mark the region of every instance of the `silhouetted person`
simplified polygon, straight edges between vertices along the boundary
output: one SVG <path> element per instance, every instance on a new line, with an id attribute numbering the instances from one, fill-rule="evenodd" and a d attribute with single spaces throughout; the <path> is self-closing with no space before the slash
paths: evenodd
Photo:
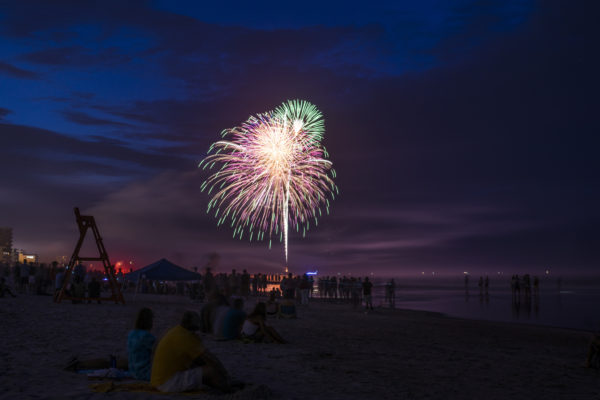
<path id="1" fill-rule="evenodd" d="M 85 297 L 85 289 L 86 291 L 85 285 L 82 279 L 79 275 L 75 275 L 71 287 L 72 303 L 74 304 L 83 302 Z"/>
<path id="2" fill-rule="evenodd" d="M 292 276 L 292 273 L 288 273 L 288 276 L 282 279 L 280 283 L 280 289 L 282 290 L 283 296 L 286 299 L 294 299 L 295 295 L 295 287 Z"/>
<path id="3" fill-rule="evenodd" d="M 97 299 L 98 304 L 102 303 L 101 302 L 100 298 L 101 290 L 101 286 L 100 284 L 95 277 L 92 277 L 90 282 L 88 284 L 88 303 L 91 303 L 91 299 Z"/>
<path id="4" fill-rule="evenodd" d="M 529 274 L 525 274 L 523 277 L 523 283 L 524 293 L 526 300 L 530 300 L 531 298 L 531 283 Z"/>
<path id="5" fill-rule="evenodd" d="M 516 282 L 515 275 L 513 275 L 512 274 L 510 283 L 511 291 L 513 302 L 515 301 L 516 291 Z"/>
<path id="6" fill-rule="evenodd" d="M 533 293 L 535 297 L 538 297 L 539 295 L 539 278 L 536 276 L 534 276 L 533 281 Z"/>
<path id="7" fill-rule="evenodd" d="M 3 277 L 1 278 L 0 279 L 0 298 L 5 296 L 5 294 L 7 294 L 11 295 L 12 298 L 16 297 L 16 296 L 5 283 L 5 278 Z"/>
<path id="8" fill-rule="evenodd" d="M 395 306 L 395 293 L 396 285 L 394 279 L 392 278 L 389 283 L 389 303 L 391 308 L 394 308 Z"/>
<path id="9" fill-rule="evenodd" d="M 215 291 L 216 287 L 214 277 L 212 273 L 211 267 L 207 267 L 203 282 L 204 286 L 204 292 L 209 296 Z"/>
<path id="10" fill-rule="evenodd" d="M 363 295 L 365 303 L 365 309 L 369 309 L 373 310 L 372 297 L 372 290 L 373 284 L 370 282 L 368 277 L 365 277 L 365 279 L 362 285 L 363 291 Z"/>
<path id="11" fill-rule="evenodd" d="M 287 343 L 278 333 L 275 329 L 266 324 L 266 304 L 262 302 L 258 302 L 251 314 L 246 319 L 243 324 L 241 334 L 242 338 L 254 342 L 273 342 L 282 344 Z"/>
<path id="12" fill-rule="evenodd" d="M 303 274 L 301 281 L 299 283 L 298 288 L 300 292 L 301 298 L 301 304 L 304 305 L 308 305 L 310 289 L 310 283 L 308 279 L 308 275 L 307 274 Z"/>
<path id="13" fill-rule="evenodd" d="M 487 275 L 485 278 L 484 285 L 486 297 L 489 293 L 489 278 Z"/>
<path id="14" fill-rule="evenodd" d="M 360 302 L 360 293 L 362 289 L 362 284 L 356 278 L 352 277 L 350 282 L 351 288 L 351 302 L 352 304 L 354 309 L 355 309 L 359 306 Z"/>
<path id="15" fill-rule="evenodd" d="M 214 325 L 216 318 L 217 307 L 227 305 L 227 301 L 225 297 L 221 294 L 213 292 L 209 299 L 209 302 L 202 307 L 201 312 L 201 319 L 200 330 L 204 333 L 213 333 Z"/>
<path id="16" fill-rule="evenodd" d="M 480 295 L 481 296 L 483 296 L 483 289 L 484 281 L 482 276 L 480 276 L 478 284 Z"/>
<path id="17" fill-rule="evenodd" d="M 246 298 L 249 296 L 250 292 L 250 275 L 248 274 L 246 269 L 244 269 L 242 274 L 240 278 L 240 294 L 241 296 Z"/>
<path id="18" fill-rule="evenodd" d="M 600 368 L 600 334 L 595 334 L 592 338 L 584 366 L 587 368 Z"/>

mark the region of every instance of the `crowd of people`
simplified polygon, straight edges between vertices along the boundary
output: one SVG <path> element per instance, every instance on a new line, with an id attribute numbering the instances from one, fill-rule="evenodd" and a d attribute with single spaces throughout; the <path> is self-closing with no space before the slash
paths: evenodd
<path id="1" fill-rule="evenodd" d="M 373 284 L 368 278 L 326 276 L 316 279 L 306 274 L 293 276 L 291 273 L 286 276 L 259 273 L 251 275 L 245 269 L 239 274 L 234 268 L 230 274 L 222 273 L 214 274 L 211 268 L 207 268 L 200 280 L 193 282 L 169 282 L 142 278 L 136 282 L 128 281 L 122 269 L 114 270 L 116 281 L 122 292 L 135 291 L 143 293 L 189 295 L 193 300 L 204 301 L 209 293 L 218 292 L 228 297 L 239 296 L 246 299 L 250 296 L 260 297 L 274 294 L 276 298 L 293 299 L 300 305 L 307 305 L 310 299 L 317 296 L 328 301 L 351 303 L 356 308 L 362 304 L 369 309 L 373 308 L 372 296 Z M 0 264 L 0 297 L 6 295 L 31 294 L 57 296 L 63 285 L 66 268 L 55 262 L 48 264 L 33 264 L 25 262 L 12 265 Z M 100 302 L 102 292 L 110 290 L 109 282 L 103 270 L 89 269 L 79 263 L 74 268 L 69 281 L 65 288 L 65 293 L 75 303 L 96 301 Z M 385 284 L 385 303 L 393 307 L 395 303 L 395 284 L 393 279 Z"/>
<path id="2" fill-rule="evenodd" d="M 52 293 L 53 285 L 53 280 L 59 269 L 57 262 L 50 265 L 42 264 L 33 264 L 25 261 L 22 263 L 15 263 L 12 265 L 5 263 L 0 263 L 0 276 L 3 280 L 3 284 L 8 290 L 12 290 L 17 294 L 48 294 Z"/>
<path id="3" fill-rule="evenodd" d="M 326 276 L 318 279 L 317 285 L 319 297 L 330 301 L 351 303 L 355 309 L 363 303 L 366 309 L 373 309 L 373 283 L 368 277 L 360 278 L 343 276 L 339 278 L 332 276 Z M 394 278 L 385 283 L 384 289 L 385 297 L 384 302 L 392 307 L 395 305 L 395 294 L 396 286 Z"/>
<path id="4" fill-rule="evenodd" d="M 241 382 L 232 379 L 219 359 L 205 347 L 198 333 L 210 334 L 217 340 L 241 340 L 247 343 L 288 343 L 267 321 L 267 303 L 258 301 L 251 313 L 247 315 L 244 309 L 244 300 L 240 297 L 227 298 L 220 292 L 211 292 L 209 301 L 201 307 L 200 312 L 187 311 L 183 314 L 181 322 L 170 330 L 158 341 L 151 332 L 153 325 L 154 315 L 151 309 L 144 307 L 138 313 L 134 327 L 129 333 L 127 339 L 128 356 L 126 360 L 95 359 L 81 360 L 75 357 L 69 361 L 65 369 L 76 371 L 115 368 L 128 370 L 129 376 L 140 381 L 147 381 L 156 389 L 162 392 L 184 392 L 198 390 L 208 386 L 227 393 L 234 391 L 244 386 Z M 278 316 L 278 309 L 272 316 Z"/>
<path id="5" fill-rule="evenodd" d="M 295 276 L 291 274 L 284 276 L 259 273 L 252 275 L 246 271 L 214 274 L 210 267 L 198 281 L 172 285 L 168 282 L 143 280 L 129 283 L 120 269 L 114 275 L 122 291 L 134 290 L 149 293 L 175 293 L 187 295 L 203 304 L 198 313 L 186 314 L 179 327 L 173 331 L 172 336 L 182 340 L 186 333 L 198 331 L 213 335 L 220 340 L 242 340 L 246 342 L 261 342 L 286 343 L 276 330 L 267 323 L 267 318 L 296 318 L 296 305 L 305 306 L 315 297 L 330 302 L 351 304 L 355 308 L 362 306 L 367 310 L 373 310 L 373 283 L 369 277 L 324 276 L 316 279 L 306 274 Z M 165 391 L 176 391 L 186 387 L 184 383 L 194 381 L 230 390 L 226 372 L 210 353 L 191 339 L 188 344 L 196 343 L 195 357 L 188 358 L 185 370 L 192 369 L 196 370 L 180 376 L 169 369 L 156 372 L 158 378 L 154 379 L 154 365 L 163 364 L 162 357 L 156 358 L 159 346 L 149 354 L 154 354 L 154 363 L 151 369 L 148 363 L 148 349 L 154 346 L 155 340 L 149 332 L 152 325 L 151 309 L 142 309 L 128 341 L 129 359 L 125 364 L 135 378 L 152 381 L 153 385 Z M 55 295 L 62 288 L 66 270 L 56 262 L 47 265 L 24 263 L 0 264 L 0 297 L 24 295 Z M 77 302 L 100 300 L 102 291 L 110 290 L 104 271 L 88 270 L 82 265 L 77 265 L 72 272 L 67 294 Z M 513 308 L 519 311 L 521 302 L 536 304 L 540 291 L 540 279 L 526 275 L 513 275 L 510 280 Z M 600 366 L 600 336 L 596 335 L 591 344 L 586 366 Z M 393 278 L 382 284 L 384 303 L 395 307 L 396 284 Z M 489 277 L 481 276 L 477 282 L 480 296 L 489 298 Z M 257 303 L 253 311 L 247 315 L 243 305 L 251 297 L 258 297 Z M 465 289 L 468 294 L 469 278 L 465 275 Z M 268 297 L 266 301 L 260 301 L 262 297 Z M 176 376 L 176 382 L 170 382 Z"/>
<path id="6" fill-rule="evenodd" d="M 12 294 L 29 294 L 53 296 L 61 289 L 65 275 L 65 267 L 59 265 L 57 261 L 50 264 L 35 264 L 25 261 L 22 263 L 17 262 L 12 265 L 4 263 L 0 263 L 1 292 Z M 71 280 L 68 289 L 69 295 L 81 299 L 88 298 L 92 299 L 99 298 L 102 291 L 108 289 L 108 284 L 103 271 L 93 270 L 87 270 L 83 265 L 79 264 L 74 267 Z"/>
<path id="7" fill-rule="evenodd" d="M 516 302 L 520 301 L 521 297 L 523 297 L 525 301 L 530 301 L 533 295 L 534 299 L 535 298 L 539 297 L 539 290 L 540 282 L 538 277 L 536 276 L 533 277 L 533 283 L 529 274 L 524 274 L 521 279 L 516 274 L 511 277 L 511 290 L 513 301 Z M 521 294 L 521 289 L 524 291 Z"/>

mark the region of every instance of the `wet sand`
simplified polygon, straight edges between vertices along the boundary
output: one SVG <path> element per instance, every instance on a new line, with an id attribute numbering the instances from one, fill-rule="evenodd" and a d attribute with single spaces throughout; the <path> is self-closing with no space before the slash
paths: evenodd
<path id="1" fill-rule="evenodd" d="M 235 378 L 252 384 L 247 388 L 232 395 L 205 394 L 197 396 L 169 395 L 146 393 L 95 393 L 88 386 L 93 383 L 86 376 L 61 370 L 72 354 L 84 358 L 108 358 L 112 352 L 126 358 L 126 338 L 138 308 L 150 306 L 156 315 L 153 333 L 158 338 L 178 322 L 184 310 L 199 309 L 201 305 L 180 296 L 137 295 L 126 294 L 127 305 L 53 303 L 50 297 L 28 295 L 0 299 L 0 399 L 182 399 L 186 398 L 233 399 L 460 399 L 600 399 L 600 371 L 582 368 L 590 337 L 587 332 L 518 324 L 457 319 L 427 312 L 379 308 L 367 314 L 348 305 L 314 301 L 307 307 L 298 307 L 298 319 L 268 321 L 291 343 L 284 345 L 216 341 L 209 335 L 203 335 L 204 344 L 217 355 Z M 255 301 L 251 298 L 245 308 L 250 311 Z"/>

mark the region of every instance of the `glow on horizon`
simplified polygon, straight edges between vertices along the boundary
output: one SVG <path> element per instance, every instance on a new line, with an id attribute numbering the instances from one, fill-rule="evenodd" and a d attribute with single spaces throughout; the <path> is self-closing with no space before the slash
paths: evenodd
<path id="1" fill-rule="evenodd" d="M 310 227 L 310 220 L 318 226 L 318 219 L 323 213 L 322 208 L 328 215 L 330 205 L 329 198 L 334 199 L 338 189 L 333 180 L 336 175 L 326 150 L 321 144 L 325 129 L 322 113 L 310 102 L 302 100 L 288 100 L 274 110 L 252 116 L 238 127 L 227 129 L 222 132 L 223 139 L 212 144 L 209 149 L 207 157 L 200 162 L 199 167 L 213 169 L 217 163 L 221 167 L 201 185 L 202 191 L 215 192 L 208 205 L 207 212 L 213 210 L 218 226 L 228 221 L 233 229 L 233 237 L 243 238 L 245 231 L 250 240 L 264 240 L 266 235 L 271 248 L 272 237 L 278 235 L 280 240 L 284 242 L 285 261 L 288 262 L 288 233 L 290 226 L 298 232 L 302 229 L 303 238 Z"/>

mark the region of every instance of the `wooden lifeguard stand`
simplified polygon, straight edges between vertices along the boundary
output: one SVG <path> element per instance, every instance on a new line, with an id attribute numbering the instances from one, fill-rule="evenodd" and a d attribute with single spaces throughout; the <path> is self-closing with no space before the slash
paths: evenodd
<path id="1" fill-rule="evenodd" d="M 118 303 L 126 304 L 116 279 L 114 266 L 110 262 L 97 226 L 93 216 L 85 216 L 81 215 L 79 209 L 75 206 L 74 211 L 80 234 L 80 236 L 68 265 L 66 268 L 64 277 L 61 288 L 55 299 L 55 303 L 60 303 L 63 299 L 70 300 L 114 301 Z M 70 282 L 74 268 L 82 261 L 102 261 L 105 272 L 109 282 L 112 293 L 112 297 L 86 298 L 80 298 L 67 295 L 67 288 Z M 99 252 L 99 257 L 81 257 L 79 253 L 84 242 L 84 240 L 89 229 L 91 229 Z"/>

